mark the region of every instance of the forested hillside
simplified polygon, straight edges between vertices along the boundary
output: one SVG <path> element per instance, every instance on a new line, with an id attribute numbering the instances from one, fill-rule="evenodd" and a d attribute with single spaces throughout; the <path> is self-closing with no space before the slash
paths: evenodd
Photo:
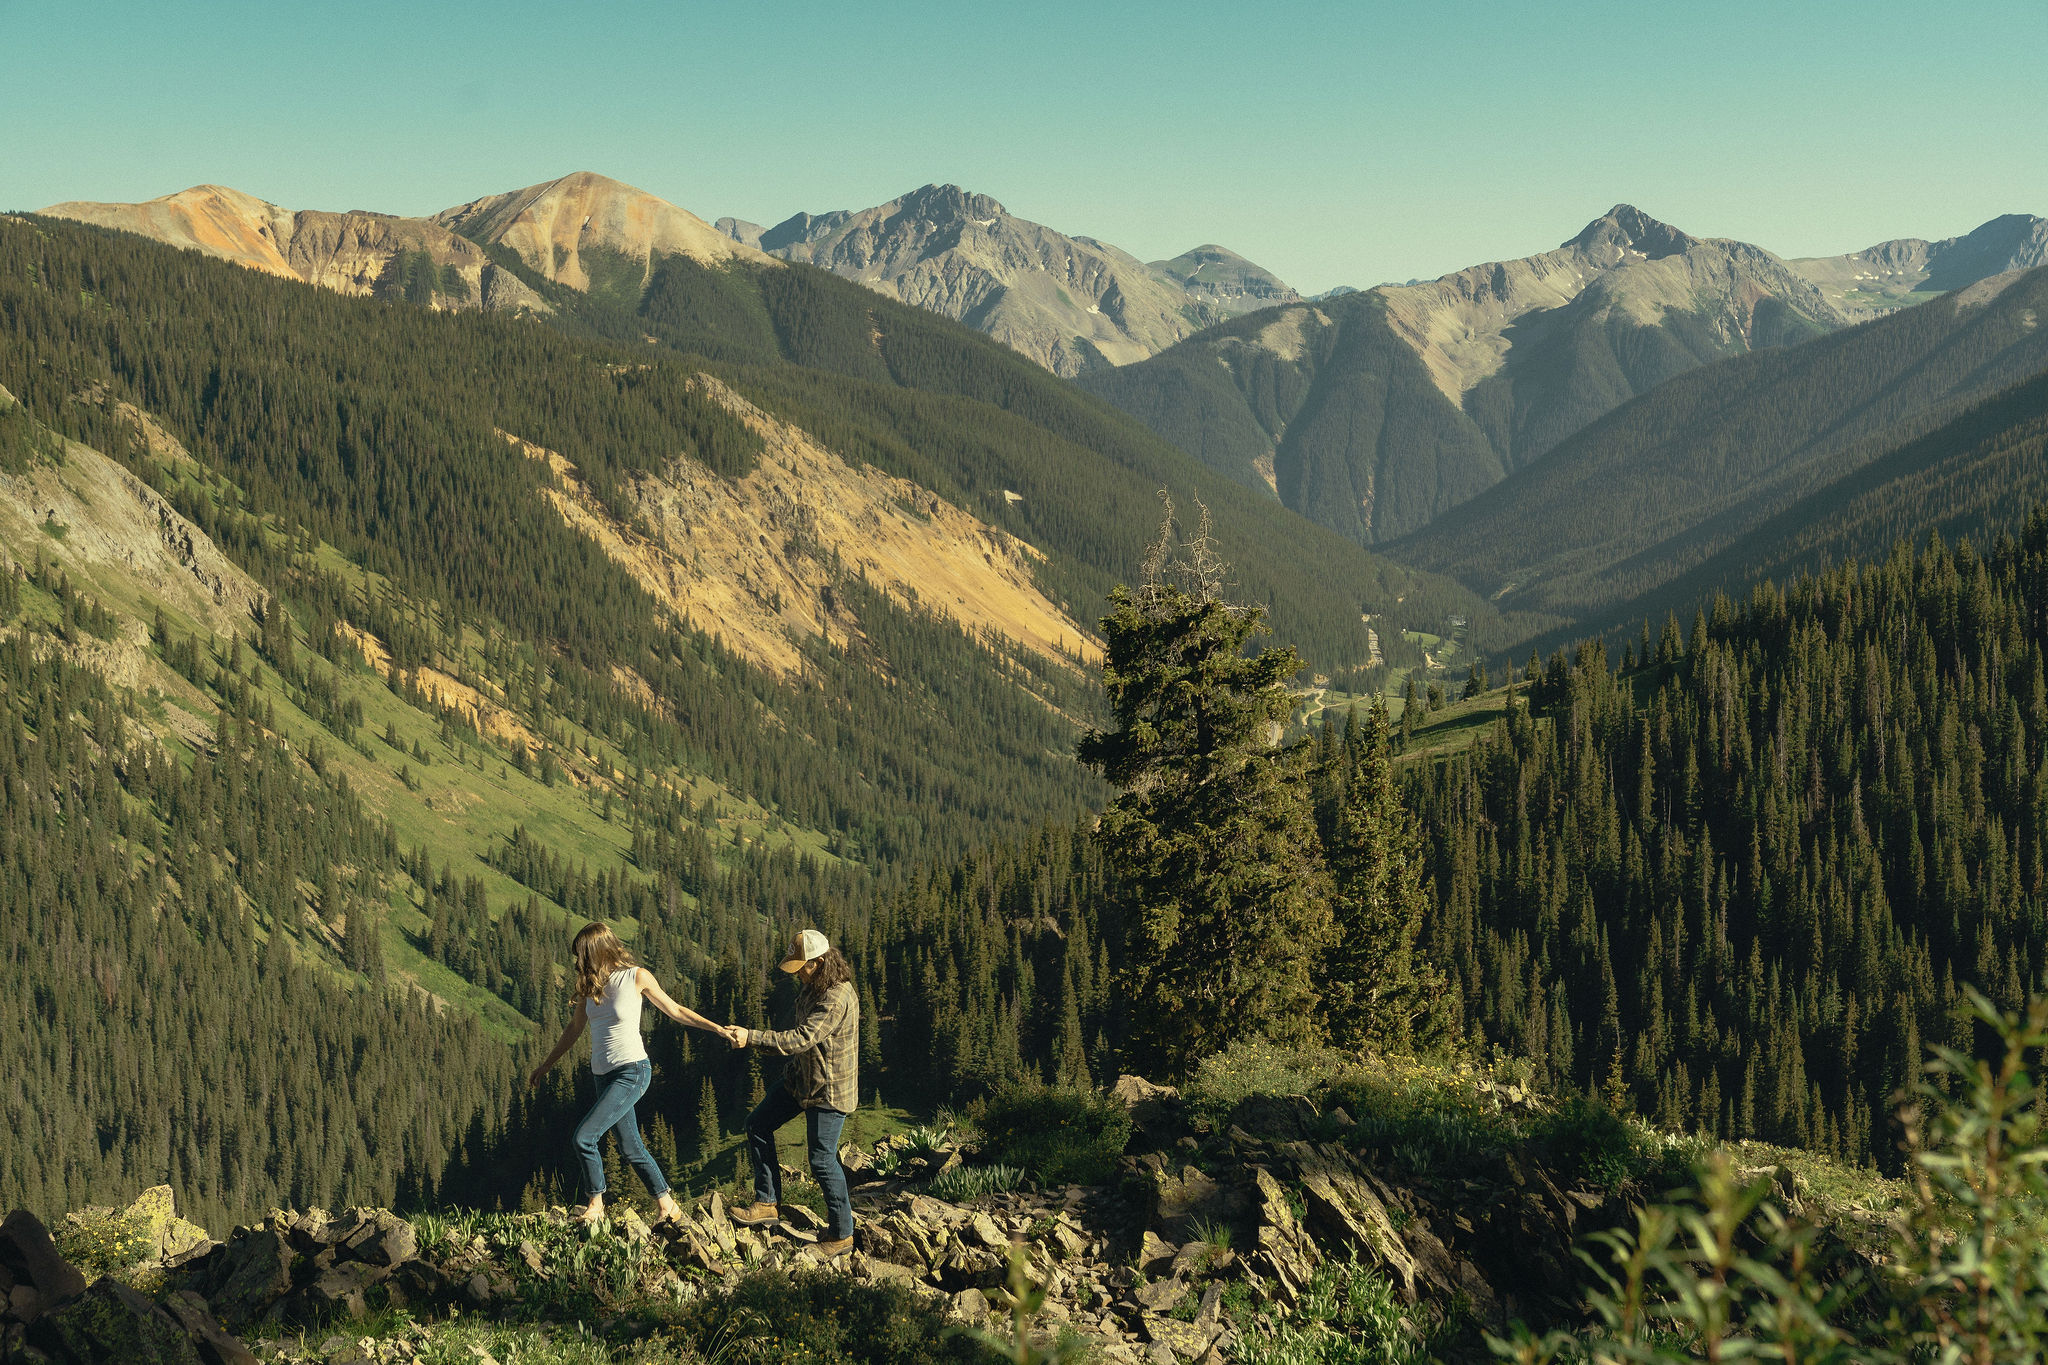
<path id="1" fill-rule="evenodd" d="M 2048 657 L 2040 624 L 2048 610 L 2048 516 L 2036 511 L 2020 534 L 1986 550 L 1939 545 L 1756 590 L 1613 660 L 1598 644 L 1532 667 L 1525 697 L 1484 741 L 1411 774 L 1411 801 L 1431 842 L 1440 907 L 1427 939 L 1452 970 L 1472 1032 L 1536 1059 L 1556 1078 L 1630 1102 L 1663 1126 L 1809 1146 L 1887 1165 L 1895 1161 L 1888 1096 L 1915 1076 L 1925 1045 L 1976 1046 L 1965 986 L 2016 1010 L 2038 986 L 2048 948 L 2036 909 L 2048 869 Z"/>
<path id="2" fill-rule="evenodd" d="M 1616 411 L 1390 551 L 1408 562 L 1449 572 L 1511 613 L 1602 628 L 1632 599 L 1656 590 L 1803 500 L 1810 515 L 1833 506 L 1829 488 L 1909 441 L 1919 440 L 2002 390 L 2048 369 L 2048 334 L 2036 322 L 2048 299 L 2048 269 L 1985 280 L 1967 290 L 1800 346 L 1727 360 L 1681 376 Z M 1944 508 L 1923 508 L 1935 521 Z"/>
<path id="3" fill-rule="evenodd" d="M 1132 576 L 1146 533 L 1157 520 L 1156 490 L 1168 487 L 1182 507 L 1198 497 L 1212 509 L 1219 544 L 1237 568 L 1242 595 L 1271 604 L 1277 626 L 1321 669 L 1357 663 L 1367 656 L 1360 610 L 1390 610 L 1398 623 L 1431 630 L 1453 614 L 1465 615 L 1486 636 L 1496 614 L 1443 577 L 1407 572 L 1290 513 L 986 336 L 811 266 L 709 266 L 678 254 L 643 263 L 587 246 L 579 257 L 591 280 L 583 292 L 549 281 L 506 247 L 492 246 L 493 258 L 534 287 L 553 307 L 547 323 L 579 335 L 613 341 L 644 355 L 650 345 L 683 354 L 766 408 L 818 435 L 839 450 L 917 482 L 999 527 L 1057 554 L 1041 571 L 1050 588 L 1086 617 L 1113 582 Z M 1389 662 L 1420 662 L 1395 631 L 1380 634 Z"/>

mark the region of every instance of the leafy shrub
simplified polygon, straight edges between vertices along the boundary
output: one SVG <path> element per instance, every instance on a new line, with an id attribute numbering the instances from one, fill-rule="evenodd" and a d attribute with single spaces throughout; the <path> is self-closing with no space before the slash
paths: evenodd
<path id="1" fill-rule="evenodd" d="M 1259 1037 L 1234 1043 L 1227 1049 L 1200 1061 L 1184 1095 L 1195 1109 L 1217 1121 L 1226 1118 L 1242 1101 L 1256 1095 L 1306 1095 L 1352 1070 L 1357 1064 L 1344 1053 L 1325 1047 L 1300 1047 L 1272 1044 Z"/>
<path id="2" fill-rule="evenodd" d="M 804 1362 L 808 1365 L 980 1365 L 1003 1358 L 966 1334 L 949 1333 L 943 1310 L 927 1303 L 911 1290 L 895 1283 L 856 1281 L 840 1271 L 812 1270 L 799 1272 L 759 1271 L 743 1276 L 734 1286 L 694 1302 L 686 1312 L 685 1325 L 700 1341 L 730 1341 L 738 1358 Z"/>
<path id="3" fill-rule="evenodd" d="M 1062 1087 L 1008 1088 L 985 1102 L 975 1119 L 984 1136 L 983 1152 L 997 1164 L 1020 1167 L 1043 1185 L 1107 1183 L 1131 1134 L 1130 1116 L 1119 1101 L 1102 1093 Z"/>
<path id="4" fill-rule="evenodd" d="M 896 1143 L 911 1159 L 930 1159 L 941 1156 L 951 1147 L 951 1134 L 948 1128 L 942 1126 L 921 1125 L 908 1128 L 897 1136 Z"/>
<path id="5" fill-rule="evenodd" d="M 1519 1117 L 1506 1111 L 1487 1078 L 1461 1066 L 1420 1064 L 1402 1059 L 1378 1059 L 1371 1068 L 1358 1070 L 1334 1083 L 1324 1098 L 1330 1106 L 1342 1105 L 1356 1122 L 1343 1139 L 1355 1147 L 1376 1153 L 1413 1174 L 1458 1169 L 1523 1137 Z"/>
<path id="6" fill-rule="evenodd" d="M 58 1251 L 90 1280 L 128 1267 L 153 1253 L 154 1243 L 146 1220 L 130 1217 L 118 1210 L 94 1207 L 70 1215 L 54 1230 L 52 1239 Z"/>
<path id="7" fill-rule="evenodd" d="M 1904 1111 L 1910 1194 L 1904 1217 L 1894 1221 L 1881 1279 L 1818 1226 L 1773 1203 L 1770 1178 L 1747 1179 L 1723 1149 L 1699 1163 L 1696 1188 L 1678 1201 L 1643 1208 L 1634 1227 L 1594 1235 L 1606 1253 L 1589 1259 L 1602 1284 L 1587 1300 L 1597 1324 L 1587 1331 L 1488 1338 L 1495 1355 L 1531 1365 L 1592 1359 L 1658 1365 L 1697 1360 L 1776 1359 L 1809 1363 L 2039 1360 L 2048 1355 L 2048 1266 L 2039 1249 L 2048 1242 L 2048 1124 L 2040 1075 L 2048 1040 L 2048 995 L 2034 999 L 2025 1017 L 2002 1013 L 1972 989 L 1969 1000 L 1978 1018 L 2003 1041 L 2003 1056 L 1988 1062 L 1940 1048 L 1914 1103 Z"/>
<path id="8" fill-rule="evenodd" d="M 997 1165 L 959 1166 L 941 1173 L 930 1182 L 929 1191 L 933 1196 L 949 1202 L 964 1202 L 990 1194 L 1017 1189 L 1024 1179 L 1024 1172 L 1014 1166 Z"/>
<path id="9" fill-rule="evenodd" d="M 1576 1095 L 1555 1112 L 1536 1122 L 1531 1136 L 1550 1147 L 1555 1171 L 1575 1181 L 1613 1192 L 1640 1169 L 1648 1154 L 1637 1130 L 1602 1103 Z"/>

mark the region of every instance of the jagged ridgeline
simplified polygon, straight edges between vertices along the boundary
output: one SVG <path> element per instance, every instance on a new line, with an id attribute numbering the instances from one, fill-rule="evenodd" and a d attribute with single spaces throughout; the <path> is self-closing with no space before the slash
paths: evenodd
<path id="1" fill-rule="evenodd" d="M 1629 1099 L 1662 1126 L 1806 1146 L 1890 1165 L 1897 1161 L 1889 1097 L 1915 1079 L 1928 1045 L 1973 1050 L 1978 1040 L 1962 988 L 1973 985 L 2010 1011 L 2043 987 L 2048 945 L 2040 910 L 2048 858 L 2048 672 L 2041 623 L 2048 612 L 2048 517 L 2036 511 L 2018 538 L 2003 535 L 1989 551 L 1940 545 L 1753 591 L 1742 607 L 1722 599 L 1683 636 L 1675 624 L 1617 671 L 1598 644 L 1535 668 L 1533 721 L 1518 709 L 1469 752 L 1415 773 L 1410 796 L 1432 841 L 1442 908 L 1429 933 L 1460 982 L 1467 1016 L 1485 1036 L 1542 1061 L 1556 1080 Z"/>

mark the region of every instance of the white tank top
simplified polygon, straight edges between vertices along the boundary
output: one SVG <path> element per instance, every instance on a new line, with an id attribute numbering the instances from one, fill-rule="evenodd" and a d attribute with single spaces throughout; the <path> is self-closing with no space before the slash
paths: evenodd
<path id="1" fill-rule="evenodd" d="M 612 974 L 601 987 L 598 999 L 584 1001 L 591 1042 L 591 1068 L 594 1075 L 603 1075 L 627 1063 L 644 1060 L 648 1057 L 640 1031 L 643 998 L 636 986 L 637 967 L 626 967 Z"/>

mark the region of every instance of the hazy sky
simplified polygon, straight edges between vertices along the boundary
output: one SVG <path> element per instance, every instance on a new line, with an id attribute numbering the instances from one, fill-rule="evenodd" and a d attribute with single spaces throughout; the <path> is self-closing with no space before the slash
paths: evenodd
<path id="1" fill-rule="evenodd" d="M 291 207 L 420 213 L 586 168 L 631 182 L 701 214 L 775 222 L 793 212 L 872 206 L 926 182 L 955 182 L 999 198 L 1014 213 L 1154 259 L 1217 240 L 1308 290 L 1422 276 L 1551 247 L 1623 199 L 1697 234 L 1742 237 L 1790 256 L 1848 251 L 1892 236 L 1951 236 L 2005 211 L 2048 214 L 2048 0 L 1986 0 L 1966 5 L 1806 3 L 1324 3 L 747 3 L 359 3 L 331 5 L 0 0 L 0 208 L 33 208 L 64 199 L 138 200 L 214 180 Z"/>

